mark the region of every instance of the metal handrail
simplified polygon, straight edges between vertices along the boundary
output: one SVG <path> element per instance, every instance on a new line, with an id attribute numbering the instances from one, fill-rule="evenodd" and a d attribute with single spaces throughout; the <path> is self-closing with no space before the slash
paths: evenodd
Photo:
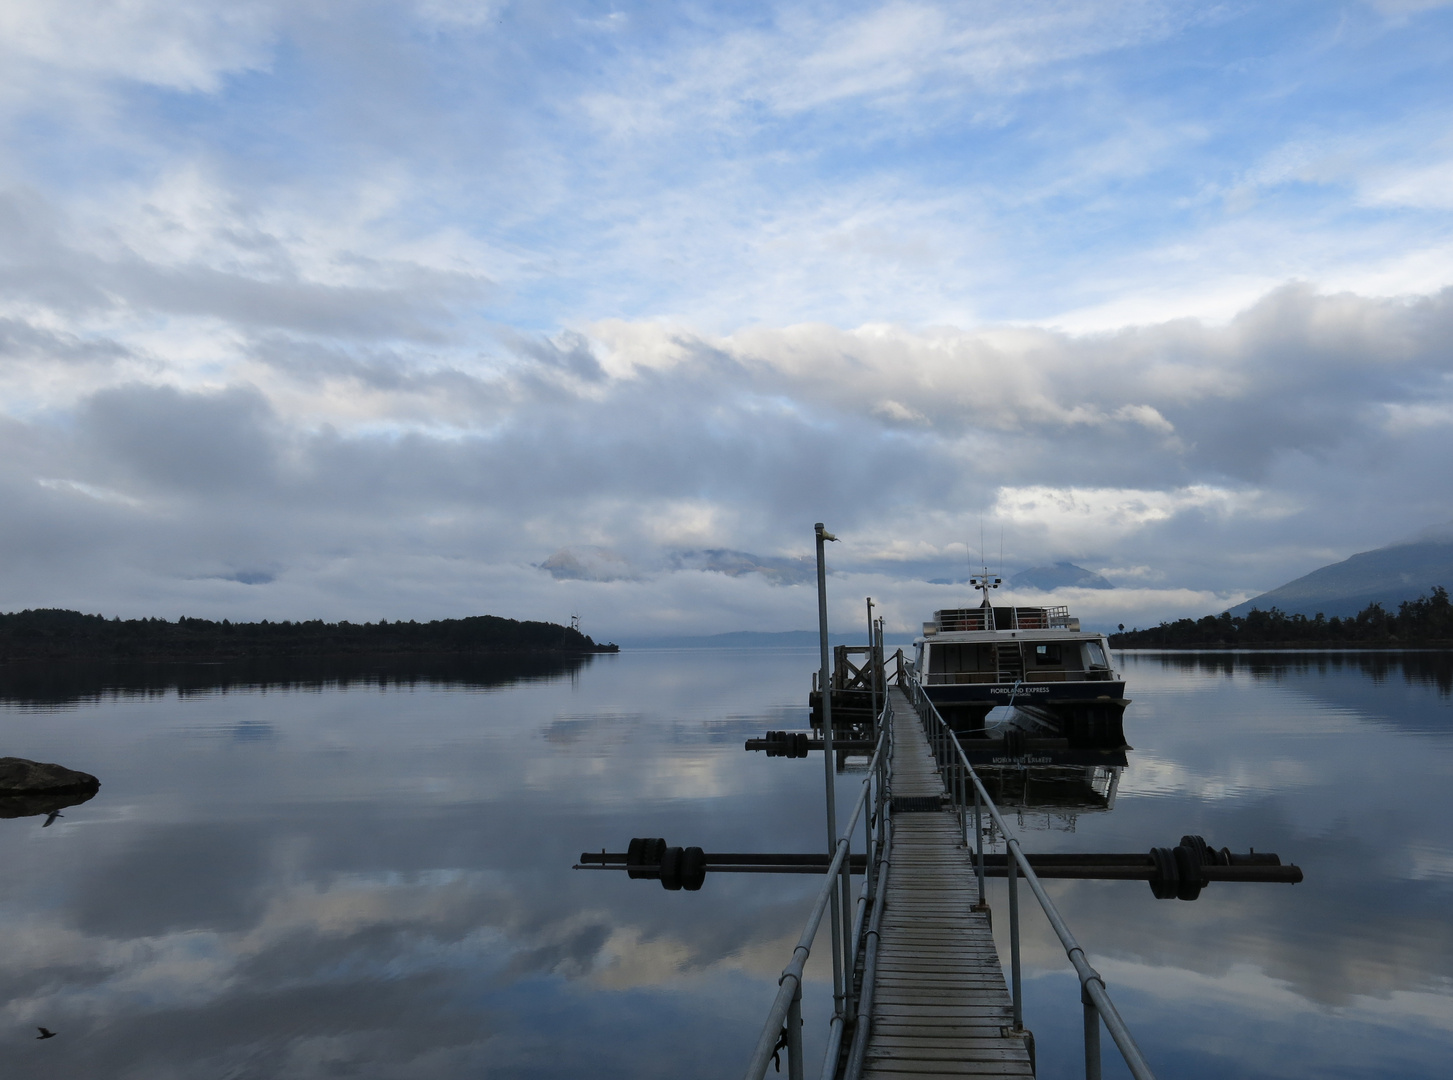
<path id="1" fill-rule="evenodd" d="M 915 679 L 908 679 L 914 705 L 926 723 L 930 717 L 938 724 L 940 738 L 952 747 L 994 822 L 1005 837 L 1006 848 L 1013 856 L 1018 872 L 1022 874 L 1060 940 L 1079 978 L 1086 1010 L 1086 1048 L 1087 1076 L 1099 1077 L 1098 1052 L 1092 1067 L 1090 1059 L 1091 1042 L 1098 1044 L 1098 1022 L 1092 1026 L 1090 1008 L 1097 1010 L 1135 1080 L 1155 1080 L 1153 1073 L 1110 997 L 1102 977 L 1089 963 L 1085 953 L 1046 892 L 1034 870 L 967 757 L 957 737 Z M 982 868 L 982 835 L 975 838 Z M 1014 961 L 1018 959 L 1017 937 L 1015 933 Z M 1018 977 L 1016 972 L 1014 994 L 1018 997 Z M 1021 1018 L 1016 1000 L 1016 1023 Z M 1015 874 L 1009 878 L 1012 890 Z"/>
<path id="2" fill-rule="evenodd" d="M 779 989 L 745 1074 L 746 1080 L 762 1080 L 777 1051 L 784 1024 L 788 1024 L 789 1050 L 789 1075 L 794 1078 L 802 1077 L 800 1033 L 788 1022 L 791 1014 L 798 1012 L 804 969 L 821 922 L 838 891 L 840 874 L 851 845 L 851 836 L 866 805 L 873 780 L 883 761 L 889 738 L 889 723 L 881 724 L 879 738 L 851 816 L 838 838 L 833 859 L 827 869 L 824 882 L 788 965 L 784 968 L 779 979 Z M 831 1060 L 835 1069 L 836 1050 L 840 1047 L 843 1016 L 834 1016 L 826 1060 Z M 887 720 L 890 715 L 886 701 L 881 718 Z"/>
<path id="3" fill-rule="evenodd" d="M 886 904 L 886 891 L 891 864 L 893 826 L 891 816 L 883 822 L 878 863 L 878 876 L 872 917 L 864 940 L 863 989 L 859 1005 L 858 1018 L 843 1080 L 859 1080 L 864 1065 L 868 1038 L 871 1032 L 872 1005 L 874 1001 L 878 952 L 881 940 L 881 920 Z"/>

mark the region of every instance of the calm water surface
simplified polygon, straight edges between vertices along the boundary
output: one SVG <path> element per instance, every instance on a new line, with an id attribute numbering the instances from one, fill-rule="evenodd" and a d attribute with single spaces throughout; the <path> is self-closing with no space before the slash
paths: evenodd
<path id="1" fill-rule="evenodd" d="M 432 679 L 274 678 L 255 672 L 9 674 L 0 679 L 0 753 L 62 763 L 100 776 L 101 794 L 44 828 L 39 816 L 0 821 L 0 1072 L 18 1078 L 739 1076 L 818 883 L 808 877 L 712 875 L 699 893 L 675 893 L 613 873 L 571 871 L 578 854 L 649 834 L 717 850 L 812 850 L 824 845 L 820 759 L 782 760 L 742 752 L 742 740 L 769 728 L 804 727 L 813 652 L 681 650 L 603 656 L 572 670 L 428 672 Z M 1302 886 L 1212 884 L 1197 902 L 1156 901 L 1143 883 L 1056 882 L 1050 888 L 1161 1076 L 1446 1077 L 1453 1057 L 1453 673 L 1446 655 L 1127 656 L 1129 761 L 1111 811 L 1023 809 L 1030 850 L 1141 851 L 1199 832 L 1215 845 L 1275 851 L 1307 871 Z M 1041 1077 L 1080 1076 L 1078 987 L 1037 908 L 1025 910 L 1026 1022 L 1037 1034 Z M 825 964 L 813 964 L 807 1004 L 809 1044 L 821 1047 Z M 1003 882 L 990 883 L 998 926 L 1007 926 Z M 36 1024 L 60 1034 L 38 1042 Z"/>

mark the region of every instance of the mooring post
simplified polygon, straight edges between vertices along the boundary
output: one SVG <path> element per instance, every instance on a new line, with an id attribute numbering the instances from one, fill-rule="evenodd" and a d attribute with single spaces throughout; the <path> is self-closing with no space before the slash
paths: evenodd
<path id="1" fill-rule="evenodd" d="M 831 708 L 830 656 L 825 566 L 825 543 L 837 540 L 820 522 L 815 524 L 820 642 L 820 672 L 819 683 L 821 696 L 824 750 L 827 826 L 827 850 L 829 857 L 836 853 L 837 831 L 835 805 L 835 757 Z M 835 1015 L 842 1015 L 844 1000 L 844 969 L 849 958 L 842 955 L 841 901 L 830 903 L 833 952 Z M 842 889 L 841 878 L 837 889 Z"/>
<path id="2" fill-rule="evenodd" d="M 872 600 L 869 596 L 867 600 L 868 630 L 869 634 L 867 659 L 869 670 L 871 717 L 872 728 L 876 734 L 878 714 L 878 685 L 874 625 L 872 612 L 874 605 Z"/>
<path id="3" fill-rule="evenodd" d="M 876 621 L 872 640 L 876 679 L 881 692 L 880 696 L 886 701 L 887 683 L 886 672 L 884 668 L 883 641 L 883 618 L 879 617 Z"/>
<path id="4" fill-rule="evenodd" d="M 1019 921 L 1019 909 L 1017 899 L 1018 866 L 1013 849 L 1007 848 L 1007 861 L 1008 900 L 1010 911 L 1011 963 L 1014 1030 L 1023 1031 Z"/>

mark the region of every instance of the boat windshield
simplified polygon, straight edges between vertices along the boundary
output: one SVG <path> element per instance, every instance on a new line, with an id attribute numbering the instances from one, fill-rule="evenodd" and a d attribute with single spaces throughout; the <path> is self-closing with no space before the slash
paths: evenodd
<path id="1" fill-rule="evenodd" d="M 1092 669 L 1109 667 L 1104 651 L 1098 642 L 1091 642 L 1086 645 L 1086 653 L 1088 668 Z"/>

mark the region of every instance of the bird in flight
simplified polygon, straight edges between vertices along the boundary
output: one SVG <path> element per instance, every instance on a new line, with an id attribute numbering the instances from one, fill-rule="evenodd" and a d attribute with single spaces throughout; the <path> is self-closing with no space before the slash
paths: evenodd
<path id="1" fill-rule="evenodd" d="M 53 1032 L 43 1026 L 36 1029 L 41 1033 L 35 1038 L 42 1040 L 55 1037 L 57 1033 Z"/>
<path id="2" fill-rule="evenodd" d="M 44 822 L 42 827 L 48 827 L 53 824 L 56 819 L 64 816 L 58 811 L 51 811 Z"/>

